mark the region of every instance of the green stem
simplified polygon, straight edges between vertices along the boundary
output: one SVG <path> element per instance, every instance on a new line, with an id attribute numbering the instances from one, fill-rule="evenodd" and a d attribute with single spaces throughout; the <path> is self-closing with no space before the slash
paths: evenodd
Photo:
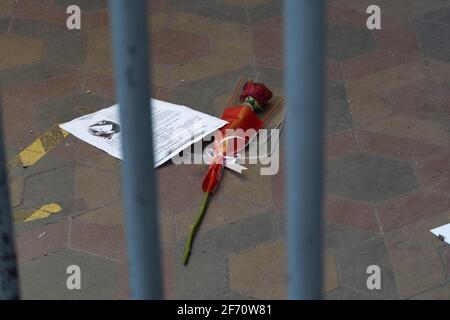
<path id="1" fill-rule="evenodd" d="M 199 212 L 194 223 L 190 227 L 190 232 L 187 239 L 185 249 L 183 261 L 183 264 L 186 265 L 189 259 L 192 247 L 192 244 L 198 229 L 206 212 L 206 211 L 208 204 L 210 192 L 205 192 L 205 194 L 199 210 Z"/>

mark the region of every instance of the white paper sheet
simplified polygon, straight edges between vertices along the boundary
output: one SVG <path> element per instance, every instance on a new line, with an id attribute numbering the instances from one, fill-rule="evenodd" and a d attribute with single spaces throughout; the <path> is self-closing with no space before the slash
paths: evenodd
<path id="1" fill-rule="evenodd" d="M 450 244 L 450 223 L 430 230 L 432 233 L 439 237 L 443 237 L 444 238 L 440 238 L 448 244 Z"/>
<path id="2" fill-rule="evenodd" d="M 154 154 L 155 167 L 159 166 L 192 144 L 200 140 L 226 124 L 227 122 L 218 118 L 199 112 L 185 106 L 178 105 L 156 99 L 152 99 L 153 132 Z M 121 129 L 119 115 L 119 105 L 112 106 L 91 114 L 80 117 L 69 122 L 60 125 L 60 127 L 80 139 L 104 151 L 117 158 L 122 159 L 121 137 Z"/>

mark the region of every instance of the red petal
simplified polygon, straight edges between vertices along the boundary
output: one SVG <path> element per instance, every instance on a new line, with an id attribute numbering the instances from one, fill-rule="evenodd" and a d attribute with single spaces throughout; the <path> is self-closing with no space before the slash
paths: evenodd
<path id="1" fill-rule="evenodd" d="M 255 83 L 251 81 L 249 81 L 244 85 L 243 90 L 240 96 L 240 100 L 243 101 L 249 96 L 253 97 L 256 101 L 257 100 L 261 107 L 264 103 L 265 103 L 272 98 L 273 94 L 272 93 L 264 84 L 260 83 Z"/>
<path id="2" fill-rule="evenodd" d="M 207 192 L 214 193 L 221 179 L 223 171 L 223 165 L 219 163 L 215 163 L 211 164 L 205 177 L 203 181 L 202 188 L 204 192 Z"/>

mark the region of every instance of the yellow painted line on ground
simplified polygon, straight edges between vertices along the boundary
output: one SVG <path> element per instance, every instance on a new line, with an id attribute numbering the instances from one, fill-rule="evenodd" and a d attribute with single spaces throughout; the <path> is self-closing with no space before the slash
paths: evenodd
<path id="1" fill-rule="evenodd" d="M 39 209 L 34 208 L 26 209 L 17 211 L 13 213 L 13 218 L 15 223 L 28 222 L 37 220 L 49 217 L 50 215 L 59 213 L 63 209 L 60 205 L 56 203 L 52 203 L 41 206 Z"/>
<path id="2" fill-rule="evenodd" d="M 17 155 L 10 160 L 7 164 L 8 169 L 15 167 L 21 166 L 25 168 L 34 165 L 66 137 L 70 134 L 68 132 L 59 127 L 59 124 L 55 124 L 34 141 L 34 142 L 24 149 Z M 90 114 L 98 110 L 94 108 L 81 106 L 78 106 L 74 108 L 82 115 Z"/>
<path id="3" fill-rule="evenodd" d="M 33 165 L 46 155 L 50 151 L 70 133 L 60 128 L 59 129 L 59 125 L 54 125 L 40 136 L 34 142 L 24 149 L 21 152 L 8 162 L 8 167 L 17 166 L 27 167 Z"/>
<path id="4" fill-rule="evenodd" d="M 19 153 L 19 158 L 23 166 L 26 167 L 34 164 L 35 163 L 46 154 L 46 152 L 40 139 L 37 139 L 29 146 Z"/>

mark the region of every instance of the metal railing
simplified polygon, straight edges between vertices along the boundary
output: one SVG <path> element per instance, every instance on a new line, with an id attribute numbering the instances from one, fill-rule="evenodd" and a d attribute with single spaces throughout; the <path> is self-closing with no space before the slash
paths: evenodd
<path id="1" fill-rule="evenodd" d="M 6 160 L 5 149 L 3 139 L 3 126 L 2 117 L 0 117 L 0 300 L 20 299 L 19 284 L 15 246 L 15 235 L 13 226 L 12 215 L 10 204 L 9 193 L 8 180 L 6 168 Z M 0 88 L 0 114 L 2 109 L 1 102 L 2 102 L 1 87 Z"/>
<path id="2" fill-rule="evenodd" d="M 109 0 L 112 22 L 112 36 L 116 86 L 120 109 L 122 132 L 123 157 L 122 174 L 123 199 L 126 219 L 126 234 L 129 262 L 129 267 L 131 286 L 131 297 L 135 299 L 162 299 L 162 294 L 159 237 L 157 206 L 157 193 L 154 170 L 151 111 L 150 106 L 150 83 L 149 42 L 146 0 L 125 1 L 121 0 Z"/>
<path id="3" fill-rule="evenodd" d="M 286 0 L 284 9 L 285 23 L 285 87 L 287 91 L 287 140 L 286 151 L 287 159 L 287 206 L 288 210 L 287 231 L 288 291 L 289 299 L 322 299 L 322 215 L 324 128 L 324 0 Z"/>

